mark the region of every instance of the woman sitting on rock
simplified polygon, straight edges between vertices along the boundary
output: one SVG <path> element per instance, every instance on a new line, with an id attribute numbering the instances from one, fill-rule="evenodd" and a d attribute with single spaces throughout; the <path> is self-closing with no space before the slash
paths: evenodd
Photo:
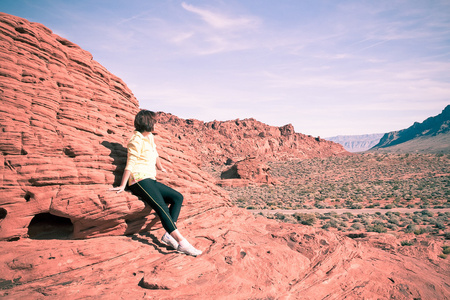
<path id="1" fill-rule="evenodd" d="M 118 193 L 124 191 L 127 182 L 132 193 L 137 196 L 151 206 L 156 212 L 159 217 L 166 232 L 162 237 L 161 242 L 175 249 L 179 252 L 194 256 L 200 255 L 203 252 L 195 248 L 183 237 L 177 228 L 176 224 L 181 208 L 183 200 L 183 196 L 177 191 L 161 183 L 156 181 L 156 167 L 165 173 L 166 171 L 162 166 L 157 152 L 153 134 L 154 126 L 156 122 L 154 112 L 146 110 L 141 110 L 136 116 L 134 122 L 135 130 L 127 146 L 128 150 L 128 155 L 127 164 L 125 168 L 120 186 L 112 189 Z"/>

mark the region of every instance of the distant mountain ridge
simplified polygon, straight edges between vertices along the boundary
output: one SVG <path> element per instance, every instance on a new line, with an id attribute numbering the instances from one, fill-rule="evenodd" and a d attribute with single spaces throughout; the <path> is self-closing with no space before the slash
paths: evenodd
<path id="1" fill-rule="evenodd" d="M 347 151 L 352 152 L 362 152 L 368 150 L 378 144 L 381 138 L 383 137 L 384 133 L 379 133 L 375 134 L 353 135 L 342 135 L 330 137 L 324 139 L 335 142 L 341 144 Z"/>
<path id="2" fill-rule="evenodd" d="M 416 122 L 411 126 L 403 130 L 386 133 L 380 140 L 378 144 L 374 146 L 371 150 L 383 150 L 381 149 L 391 150 L 397 152 L 415 152 L 419 151 L 424 152 L 450 152 L 450 105 L 447 105 L 440 115 L 428 118 L 421 123 Z"/>

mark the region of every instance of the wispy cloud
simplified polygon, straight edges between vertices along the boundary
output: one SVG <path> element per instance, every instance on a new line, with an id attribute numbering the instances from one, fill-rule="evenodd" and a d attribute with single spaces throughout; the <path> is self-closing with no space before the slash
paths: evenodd
<path id="1" fill-rule="evenodd" d="M 14 0 L 21 12 L 6 11 L 44 24 L 92 53 L 96 59 L 130 86 L 143 107 L 170 112 L 185 118 L 196 118 L 202 120 L 254 117 L 271 125 L 293 123 L 297 131 L 309 134 L 327 136 L 340 134 L 380 132 L 401 129 L 400 119 L 405 127 L 430 115 L 439 113 L 450 100 L 450 45 L 448 37 L 450 33 L 449 0 L 417 1 L 394 0 L 388 1 L 281 1 L 225 0 L 120 1 L 110 6 L 87 0 L 63 1 L 57 6 L 51 5 L 52 1 L 42 1 L 36 6 L 33 1 Z"/>
<path id="2" fill-rule="evenodd" d="M 211 26 L 218 29 L 226 29 L 239 30 L 249 28 L 253 28 L 259 25 L 259 19 L 255 17 L 247 16 L 243 17 L 243 16 L 238 17 L 230 16 L 202 8 L 197 7 L 184 2 L 181 4 L 184 9 L 197 15 L 204 21 Z"/>

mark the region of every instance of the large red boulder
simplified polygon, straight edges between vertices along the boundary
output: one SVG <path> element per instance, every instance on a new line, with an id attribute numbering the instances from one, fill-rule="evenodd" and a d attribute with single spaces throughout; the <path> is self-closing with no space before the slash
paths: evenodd
<path id="1" fill-rule="evenodd" d="M 262 159 L 254 157 L 249 157 L 238 161 L 230 167 L 221 173 L 221 180 L 217 183 L 221 186 L 245 186 L 251 183 L 255 184 L 275 184 L 279 181 L 272 177 L 270 173 L 270 168 Z"/>

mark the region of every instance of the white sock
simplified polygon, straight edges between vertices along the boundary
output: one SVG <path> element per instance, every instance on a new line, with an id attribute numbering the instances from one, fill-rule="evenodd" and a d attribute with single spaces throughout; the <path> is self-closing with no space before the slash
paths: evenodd
<path id="1" fill-rule="evenodd" d="M 183 238 L 179 243 L 180 246 L 183 247 L 188 247 L 190 244 L 187 240 L 186 238 Z"/>

